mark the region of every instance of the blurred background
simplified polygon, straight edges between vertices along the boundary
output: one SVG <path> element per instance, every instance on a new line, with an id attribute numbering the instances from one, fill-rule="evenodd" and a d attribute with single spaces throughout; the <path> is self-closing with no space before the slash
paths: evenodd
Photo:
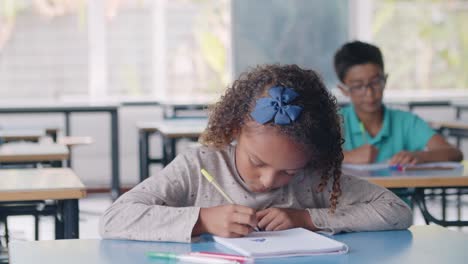
<path id="1" fill-rule="evenodd" d="M 468 100 L 468 0 L 348 0 L 153 0 L 0 0 L 0 106 L 15 103 L 24 105 L 86 102 L 118 104 L 119 164 L 121 187 L 130 188 L 139 182 L 138 122 L 163 119 L 163 112 L 157 102 L 165 101 L 214 102 L 240 73 L 255 65 L 267 63 L 296 64 L 319 71 L 326 84 L 338 97 L 339 102 L 345 99 L 335 90 L 337 82 L 332 63 L 334 52 L 345 42 L 356 39 L 374 43 L 382 49 L 389 79 L 385 93 L 386 100 L 398 102 L 396 106 L 408 109 L 408 101 Z M 70 121 L 70 134 L 92 137 L 94 143 L 73 149 L 73 169 L 91 192 L 108 192 L 111 175 L 111 149 L 109 116 L 105 113 L 74 113 Z M 31 113 L 23 115 L 0 114 L 0 127 L 56 127 L 63 136 L 64 116 L 56 113 Z M 454 119 L 456 109 L 448 106 L 410 109 L 425 118 L 444 120 Z M 162 141 L 158 138 L 150 138 L 151 155 L 160 156 Z M 467 159 L 468 151 L 467 140 L 461 140 L 460 146 Z M 151 166 L 150 174 L 156 173 L 163 166 Z M 459 121 L 468 123 L 468 114 L 461 114 Z"/>

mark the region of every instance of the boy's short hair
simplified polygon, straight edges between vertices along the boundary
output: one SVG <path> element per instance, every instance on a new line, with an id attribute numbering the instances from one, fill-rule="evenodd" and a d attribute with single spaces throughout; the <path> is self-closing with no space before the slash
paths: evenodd
<path id="1" fill-rule="evenodd" d="M 376 64 L 384 71 L 384 67 L 383 56 L 379 48 L 371 44 L 359 41 L 353 41 L 345 44 L 335 53 L 334 60 L 334 64 L 335 72 L 342 83 L 348 70 L 352 67 L 356 65 L 369 63 Z"/>

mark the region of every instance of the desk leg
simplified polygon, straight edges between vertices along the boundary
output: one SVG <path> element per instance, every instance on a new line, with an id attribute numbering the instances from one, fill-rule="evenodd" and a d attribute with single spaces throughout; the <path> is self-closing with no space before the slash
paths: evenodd
<path id="1" fill-rule="evenodd" d="M 71 134 L 71 129 L 70 116 L 70 112 L 64 112 L 65 116 L 65 134 L 66 136 L 70 136 Z M 70 147 L 69 149 L 69 157 L 67 161 L 66 159 L 66 167 L 72 168 L 72 152 Z"/>
<path id="2" fill-rule="evenodd" d="M 68 200 L 62 200 L 63 206 L 60 207 L 62 212 L 61 211 L 63 223 L 63 238 L 70 239 L 79 238 L 79 214 L 78 199 L 70 199 Z"/>
<path id="3" fill-rule="evenodd" d="M 176 139 L 172 138 L 167 138 L 163 136 L 163 167 L 164 167 L 170 163 L 175 157 L 176 153 Z"/>
<path id="4" fill-rule="evenodd" d="M 114 200 L 117 199 L 120 194 L 120 190 L 119 167 L 119 139 L 118 128 L 119 130 L 118 121 L 118 113 L 116 109 L 115 111 L 111 111 L 111 140 L 112 168 L 111 191 L 111 195 Z"/>
<path id="5" fill-rule="evenodd" d="M 445 221 L 446 219 L 446 208 L 447 200 L 446 195 L 447 197 L 446 193 L 446 189 L 444 188 L 442 188 L 441 198 L 442 206 L 442 221 Z"/>
<path id="6" fill-rule="evenodd" d="M 461 189 L 458 189 L 456 194 L 456 198 L 457 204 L 456 203 L 457 209 L 457 220 L 461 220 L 461 197 L 462 193 Z"/>
<path id="7" fill-rule="evenodd" d="M 177 140 L 175 138 L 171 138 L 170 142 L 171 146 L 171 151 L 172 149 L 170 159 L 169 163 L 170 162 L 175 159 L 176 155 L 176 144 Z"/>
<path id="8" fill-rule="evenodd" d="M 63 208 L 64 204 L 63 201 L 58 201 L 56 202 L 55 221 L 55 239 L 64 239 L 64 227 L 63 212 Z"/>
<path id="9" fill-rule="evenodd" d="M 431 222 L 445 227 L 448 226 L 468 226 L 468 221 L 453 221 L 441 220 L 437 219 L 428 211 L 425 200 L 424 188 L 417 188 L 414 195 L 414 199 L 416 203 L 420 209 L 426 223 L 427 225 Z"/>
<path id="10" fill-rule="evenodd" d="M 162 139 L 162 147 L 163 145 L 162 152 L 162 162 L 163 168 L 169 163 L 170 159 L 170 152 L 171 152 L 170 148 L 170 144 L 167 142 L 170 140 L 163 135 L 161 135 Z"/>
<path id="11" fill-rule="evenodd" d="M 140 182 L 141 182 L 147 178 L 148 178 L 149 172 L 149 136 L 147 131 L 141 130 L 139 132 L 139 161 L 140 167 L 139 165 L 140 175 Z"/>

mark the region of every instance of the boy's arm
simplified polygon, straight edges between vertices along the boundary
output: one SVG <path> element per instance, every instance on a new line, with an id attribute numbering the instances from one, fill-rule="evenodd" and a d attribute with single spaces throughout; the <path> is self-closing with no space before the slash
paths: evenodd
<path id="1" fill-rule="evenodd" d="M 390 160 L 390 164 L 397 164 L 401 165 L 423 163 L 441 161 L 459 161 L 463 159 L 463 155 L 461 151 L 456 148 L 449 143 L 440 135 L 435 133 L 435 132 L 429 125 L 429 124 L 419 117 L 413 114 L 409 114 L 405 117 L 409 119 L 404 124 L 405 135 L 406 145 L 405 150 L 402 151 L 393 156 Z"/>
<path id="2" fill-rule="evenodd" d="M 192 230 L 198 218 L 200 208 L 196 207 L 182 207 L 187 205 L 187 196 L 189 195 L 192 182 L 190 182 L 190 170 L 184 156 L 178 156 L 174 161 L 167 166 L 157 175 L 152 176 L 123 195 L 113 203 L 111 207 L 107 209 L 100 219 L 100 233 L 103 238 L 162 241 L 190 242 Z"/>
<path id="3" fill-rule="evenodd" d="M 461 161 L 463 158 L 463 153 L 457 148 L 448 143 L 441 135 L 437 134 L 430 139 L 427 145 L 427 151 L 422 151 L 421 156 L 423 162 L 444 161 Z"/>
<path id="4" fill-rule="evenodd" d="M 340 180 L 342 193 L 338 200 L 338 204 L 335 213 L 329 213 L 329 204 L 328 200 L 329 192 L 325 191 L 320 193 L 327 202 L 323 204 L 323 208 L 313 208 L 307 209 L 311 219 L 313 226 L 325 232 L 332 233 L 362 231 L 370 231 L 400 229 L 406 229 L 412 224 L 412 213 L 408 206 L 399 198 L 389 190 L 371 183 L 365 180 L 350 176 L 343 175 Z"/>
<path id="5" fill-rule="evenodd" d="M 461 161 L 463 158 L 463 154 L 460 150 L 448 143 L 440 134 L 436 134 L 431 137 L 426 146 L 426 150 L 422 151 L 408 152 L 410 151 L 403 151 L 397 154 L 390 160 L 390 164 L 398 164 L 402 165 L 409 164 L 414 164 L 431 162 L 444 161 Z"/>

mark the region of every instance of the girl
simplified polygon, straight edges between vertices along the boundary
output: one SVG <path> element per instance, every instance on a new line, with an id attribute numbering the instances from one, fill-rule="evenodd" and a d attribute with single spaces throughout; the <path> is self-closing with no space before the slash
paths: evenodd
<path id="1" fill-rule="evenodd" d="M 157 175 L 152 176 L 119 198 L 102 216 L 100 230 L 103 238 L 190 242 L 192 237 L 204 233 L 227 237 L 245 236 L 258 227 L 268 231 L 302 227 L 315 231 L 322 231 L 330 233 L 407 228 L 411 222 L 411 212 L 404 202 L 386 189 L 357 178 L 341 176 L 342 151 L 341 147 L 342 141 L 335 98 L 329 93 L 315 71 L 302 69 L 295 65 L 267 65 L 242 75 L 227 91 L 212 111 L 207 128 L 201 138 L 203 146 L 180 155 Z M 237 204 L 230 204 L 199 172 L 203 168 L 211 173 L 221 187 Z"/>

